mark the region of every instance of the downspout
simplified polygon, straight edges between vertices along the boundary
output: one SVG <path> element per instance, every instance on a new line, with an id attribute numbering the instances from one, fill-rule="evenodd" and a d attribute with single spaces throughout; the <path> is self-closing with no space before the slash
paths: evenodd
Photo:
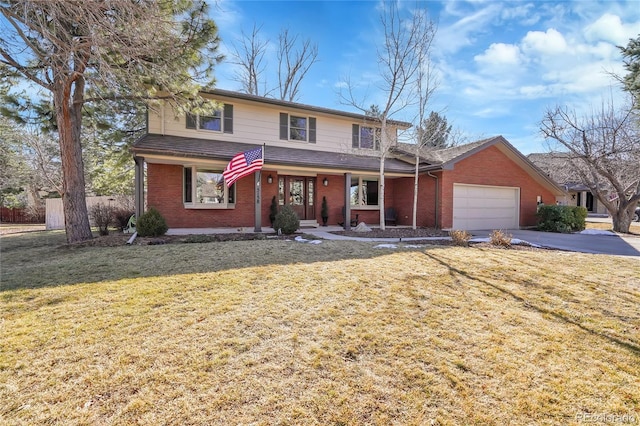
<path id="1" fill-rule="evenodd" d="M 135 210 L 136 218 L 139 218 L 144 212 L 144 158 L 142 157 L 134 156 L 135 168 L 134 187 L 135 185 Z"/>
<path id="2" fill-rule="evenodd" d="M 164 135 L 165 135 L 165 107 L 164 102 L 163 102 L 160 107 L 161 109 L 161 134 Z"/>
<path id="3" fill-rule="evenodd" d="M 435 227 L 437 228 L 441 228 L 439 225 L 439 200 L 440 196 L 439 192 L 439 178 L 431 173 L 432 172 L 428 171 L 427 175 L 435 179 Z"/>

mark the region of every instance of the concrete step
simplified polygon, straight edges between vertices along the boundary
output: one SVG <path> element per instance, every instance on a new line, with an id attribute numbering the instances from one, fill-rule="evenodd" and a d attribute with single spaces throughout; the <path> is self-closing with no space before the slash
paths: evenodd
<path id="1" fill-rule="evenodd" d="M 317 220 L 300 220 L 300 228 L 304 228 L 315 227 L 315 228 L 319 227 L 319 222 L 318 224 Z"/>

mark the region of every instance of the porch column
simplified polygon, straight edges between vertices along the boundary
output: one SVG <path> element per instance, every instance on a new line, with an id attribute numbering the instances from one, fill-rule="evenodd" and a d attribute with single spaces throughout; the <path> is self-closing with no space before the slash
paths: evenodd
<path id="1" fill-rule="evenodd" d="M 255 178 L 255 225 L 254 232 L 262 232 L 261 225 L 261 171 L 259 171 L 254 174 Z"/>
<path id="2" fill-rule="evenodd" d="M 135 165 L 135 177 L 134 181 L 135 193 L 135 210 L 136 218 L 139 218 L 144 212 L 144 157 L 134 157 Z"/>
<path id="3" fill-rule="evenodd" d="M 345 181 L 344 204 L 345 207 L 344 212 L 344 229 L 349 232 L 350 229 L 351 218 L 350 205 L 350 200 L 351 178 L 351 173 L 344 173 Z"/>

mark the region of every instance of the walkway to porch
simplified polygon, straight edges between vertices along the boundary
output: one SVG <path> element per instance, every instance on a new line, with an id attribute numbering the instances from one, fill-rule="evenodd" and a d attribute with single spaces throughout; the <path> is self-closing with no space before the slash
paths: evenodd
<path id="1" fill-rule="evenodd" d="M 340 226 L 327 226 L 321 227 L 302 228 L 297 231 L 308 235 L 312 235 L 318 238 L 328 240 L 347 240 L 370 241 L 399 242 L 398 241 L 436 240 L 446 239 L 448 237 L 433 237 L 389 238 L 374 238 L 366 237 L 366 233 L 361 237 L 349 236 L 333 234 L 332 232 L 337 232 L 345 230 Z M 244 227 L 240 228 L 173 228 L 168 230 L 167 235 L 211 234 L 232 233 L 254 233 L 254 227 Z M 267 234 L 271 234 L 275 232 L 272 227 L 262 227 L 262 233 Z M 386 229 L 409 228 L 409 226 L 387 226 Z M 377 224 L 372 225 L 367 225 L 373 228 L 378 228 Z"/>

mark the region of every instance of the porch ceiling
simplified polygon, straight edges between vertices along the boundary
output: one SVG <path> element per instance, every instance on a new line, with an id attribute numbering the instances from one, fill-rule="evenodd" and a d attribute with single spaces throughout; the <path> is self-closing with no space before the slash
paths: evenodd
<path id="1" fill-rule="evenodd" d="M 182 158 L 190 158 L 229 161 L 236 153 L 256 148 L 256 144 L 249 144 L 223 141 L 152 134 L 147 134 L 135 143 L 132 150 L 136 155 L 142 156 L 151 155 L 168 156 Z M 370 172 L 379 172 L 379 159 L 375 157 L 365 157 L 352 154 L 270 146 L 265 147 L 265 167 L 275 166 L 304 167 L 320 170 L 342 170 Z M 398 159 L 387 158 L 385 165 L 385 172 L 412 175 L 414 171 L 414 166 Z"/>

